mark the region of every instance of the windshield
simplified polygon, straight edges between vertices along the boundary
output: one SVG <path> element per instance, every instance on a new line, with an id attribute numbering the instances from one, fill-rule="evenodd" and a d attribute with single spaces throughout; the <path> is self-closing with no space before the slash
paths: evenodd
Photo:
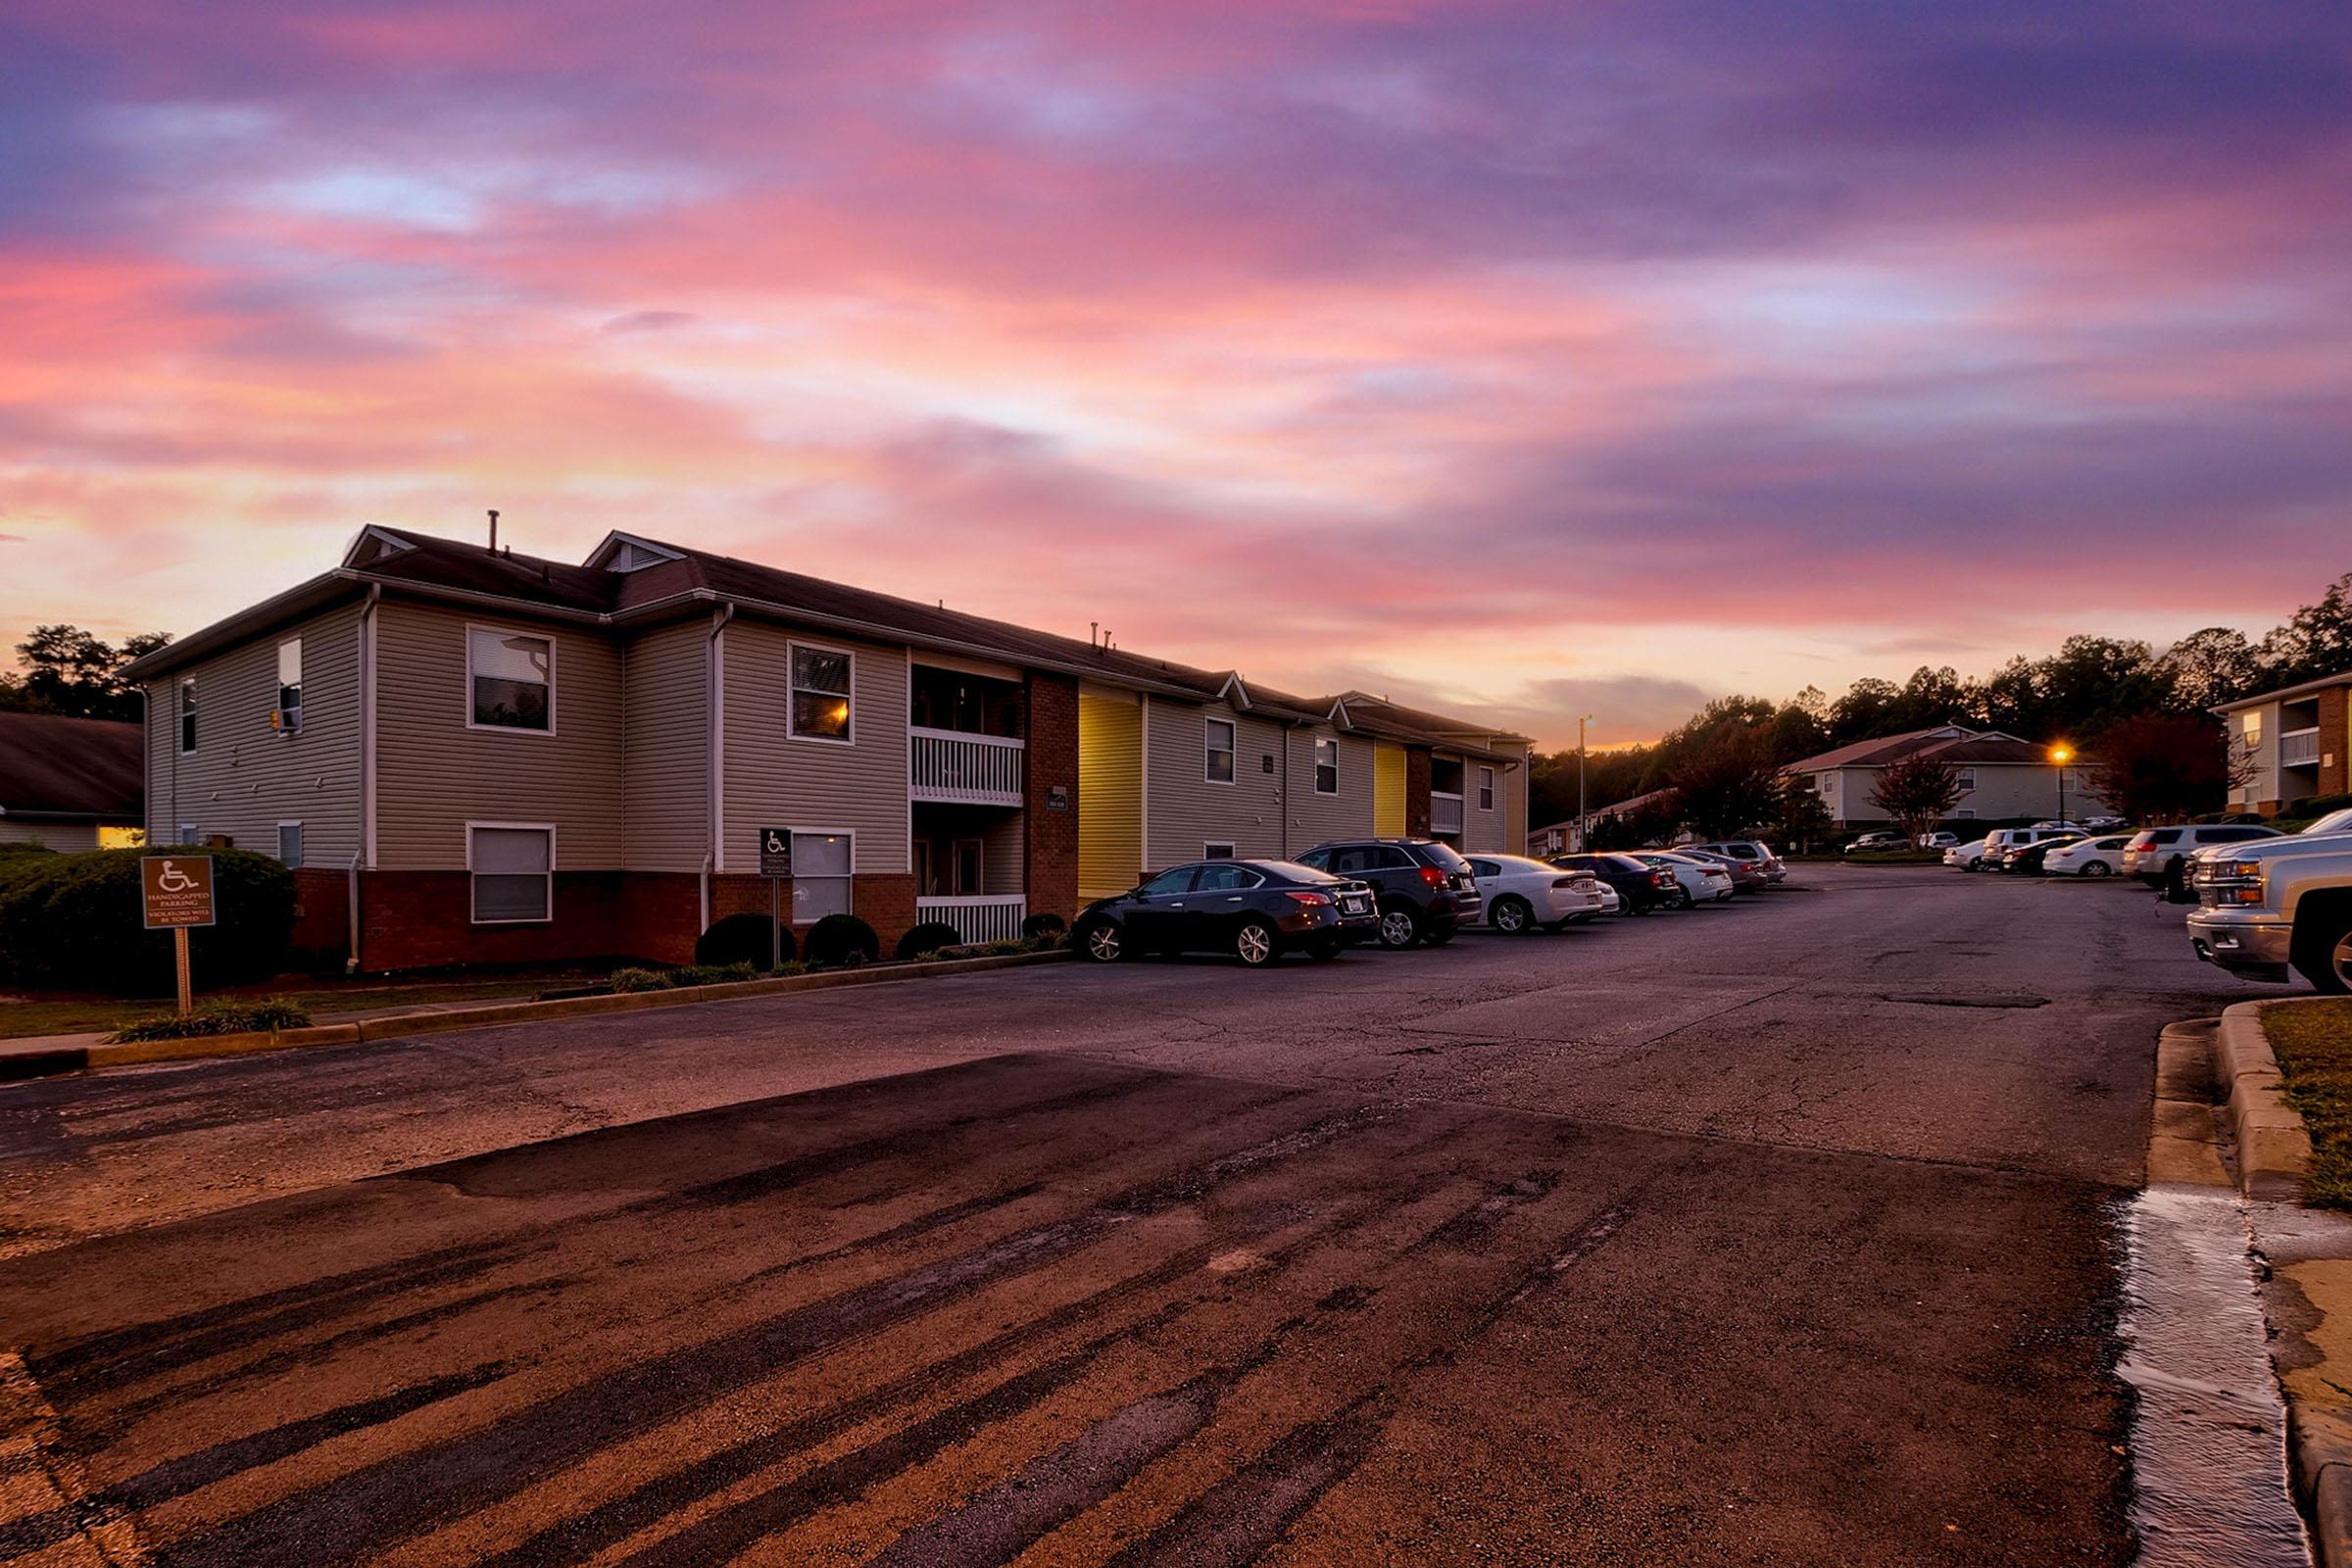
<path id="1" fill-rule="evenodd" d="M 1432 842 L 1415 847 L 1425 862 L 1452 873 L 1467 873 L 1470 869 L 1468 861 L 1449 847 L 1442 843 Z"/>
<path id="2" fill-rule="evenodd" d="M 2347 808 L 2324 815 L 2301 830 L 2302 834 L 2328 834 L 2352 832 L 2352 808 Z"/>

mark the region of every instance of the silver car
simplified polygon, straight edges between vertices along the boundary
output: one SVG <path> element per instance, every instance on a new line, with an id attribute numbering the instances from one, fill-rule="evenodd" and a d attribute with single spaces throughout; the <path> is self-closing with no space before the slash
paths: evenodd
<path id="1" fill-rule="evenodd" d="M 1731 872 L 1723 866 L 1670 852 L 1635 851 L 1635 858 L 1654 867 L 1670 870 L 1678 883 L 1681 906 L 1690 907 L 1702 903 L 1729 901 L 1735 897 L 1736 889 Z"/>
<path id="2" fill-rule="evenodd" d="M 1788 873 L 1786 865 L 1767 844 L 1752 840 L 1734 840 L 1701 843 L 1684 847 L 1750 863 L 1758 867 L 1769 884 L 1778 884 L 1786 880 Z"/>

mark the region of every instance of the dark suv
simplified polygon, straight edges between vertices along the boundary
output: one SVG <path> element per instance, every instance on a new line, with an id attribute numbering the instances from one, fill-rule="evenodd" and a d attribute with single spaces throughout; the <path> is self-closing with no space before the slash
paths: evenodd
<path id="1" fill-rule="evenodd" d="M 1434 947 L 1452 940 L 1461 925 L 1477 920 L 1483 902 L 1469 863 L 1449 846 L 1432 839 L 1395 838 L 1328 842 L 1297 857 L 1299 863 L 1369 884 L 1375 891 L 1380 918 L 1379 941 L 1390 949 L 1406 949 L 1423 942 Z"/>

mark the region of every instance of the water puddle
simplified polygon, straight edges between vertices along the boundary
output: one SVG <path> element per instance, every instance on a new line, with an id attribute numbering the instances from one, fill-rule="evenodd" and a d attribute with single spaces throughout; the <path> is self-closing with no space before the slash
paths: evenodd
<path id="1" fill-rule="evenodd" d="M 2136 1568 L 2309 1568 L 2311 1558 L 2302 1522 L 2285 1488 L 2285 1413 L 2269 1362 L 2245 1218 L 2235 1194 L 2227 1189 L 2163 1186 L 2140 1193 L 2125 1209 L 2123 1228 L 2129 1256 L 2122 1332 L 2128 1348 L 2118 1372 L 2138 1391 L 2131 1443 L 2135 1482 L 2131 1520 L 2141 1541 Z"/>

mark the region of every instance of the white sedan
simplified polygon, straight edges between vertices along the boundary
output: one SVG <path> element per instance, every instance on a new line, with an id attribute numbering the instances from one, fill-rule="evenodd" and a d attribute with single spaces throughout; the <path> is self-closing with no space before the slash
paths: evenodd
<path id="1" fill-rule="evenodd" d="M 1654 867 L 1668 869 L 1674 874 L 1681 894 L 1679 902 L 1686 908 L 1702 903 L 1731 901 L 1735 896 L 1736 887 L 1730 870 L 1722 865 L 1668 852 L 1636 851 L 1634 857 Z"/>
<path id="2" fill-rule="evenodd" d="M 1974 841 L 1956 845 L 1946 850 L 1943 857 L 1943 864 L 1969 871 L 1980 870 L 1987 841 L 1984 837 Z"/>
<path id="3" fill-rule="evenodd" d="M 2134 835 L 2128 833 L 2092 839 L 2086 839 L 2047 852 L 2042 866 L 2046 874 L 2096 877 L 2112 876 L 2121 873 L 2123 851 Z"/>
<path id="4" fill-rule="evenodd" d="M 1588 873 L 1567 871 L 1529 858 L 1504 855 L 1469 856 L 1469 862 L 1483 899 L 1480 922 L 1501 932 L 1520 935 L 1541 925 L 1553 931 L 1608 913 L 1614 898 L 1606 886 Z"/>

